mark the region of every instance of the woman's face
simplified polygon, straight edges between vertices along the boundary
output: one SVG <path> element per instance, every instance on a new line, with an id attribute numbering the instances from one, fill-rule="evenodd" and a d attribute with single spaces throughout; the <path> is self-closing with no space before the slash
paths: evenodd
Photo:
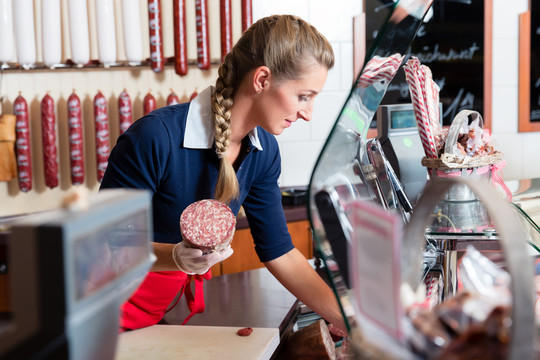
<path id="1" fill-rule="evenodd" d="M 310 66 L 301 78 L 294 80 L 287 80 L 278 84 L 270 80 L 269 85 L 263 89 L 255 107 L 254 119 L 257 124 L 267 131 L 275 135 L 280 134 L 298 120 L 310 121 L 312 116 L 313 107 L 315 98 L 322 90 L 327 78 L 328 70 L 323 66 L 319 64 L 315 64 Z"/>

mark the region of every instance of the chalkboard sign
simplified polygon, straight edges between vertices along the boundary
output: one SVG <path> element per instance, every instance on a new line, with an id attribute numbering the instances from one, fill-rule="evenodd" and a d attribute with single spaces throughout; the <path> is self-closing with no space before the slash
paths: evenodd
<path id="1" fill-rule="evenodd" d="M 530 121 L 540 123 L 540 67 L 538 66 L 540 63 L 540 1 L 531 1 L 531 19 L 530 40 L 531 40 L 530 51 Z"/>
<path id="2" fill-rule="evenodd" d="M 440 100 L 443 106 L 443 125 L 450 125 L 455 115 L 463 109 L 476 110 L 489 122 L 485 113 L 484 68 L 486 51 L 485 46 L 485 7 L 484 0 L 440 0 L 433 3 L 431 16 L 420 28 L 407 56 L 414 56 L 419 58 L 421 63 L 431 69 L 434 81 L 440 86 Z M 392 1 L 378 0 L 366 0 L 365 6 L 366 20 L 366 48 L 370 49 L 380 28 L 384 22 L 388 13 L 387 8 L 394 6 Z M 381 104 L 395 104 L 411 102 L 408 86 L 402 68 L 391 83 Z"/>

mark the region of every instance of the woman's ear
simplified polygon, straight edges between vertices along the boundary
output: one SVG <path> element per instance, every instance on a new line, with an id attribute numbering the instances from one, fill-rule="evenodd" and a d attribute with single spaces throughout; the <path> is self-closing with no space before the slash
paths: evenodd
<path id="1" fill-rule="evenodd" d="M 256 93 L 261 93 L 270 83 L 270 78 L 271 74 L 270 69 L 266 66 L 259 66 L 259 67 L 255 69 L 253 77 L 253 87 Z"/>

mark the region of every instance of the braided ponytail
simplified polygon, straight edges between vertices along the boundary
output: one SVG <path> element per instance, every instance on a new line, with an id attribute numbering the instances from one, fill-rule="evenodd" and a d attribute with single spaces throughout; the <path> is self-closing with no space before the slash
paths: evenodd
<path id="1" fill-rule="evenodd" d="M 331 46 L 325 37 L 312 26 L 298 17 L 290 15 L 274 15 L 260 19 L 247 29 L 224 60 L 218 70 L 218 75 L 212 100 L 216 152 L 220 160 L 220 168 L 214 196 L 218 200 L 228 203 L 239 196 L 239 185 L 234 168 L 225 155 L 229 145 L 231 113 L 235 91 L 247 73 L 259 66 L 266 66 L 270 69 L 273 79 L 277 82 L 299 79 L 314 61 L 319 64 L 324 66 L 329 70 L 334 66 L 334 54 Z"/>
<path id="2" fill-rule="evenodd" d="M 225 77 L 231 73 L 228 70 L 228 64 L 231 60 L 231 56 L 227 56 L 218 71 L 218 78 L 216 82 L 216 88 L 212 100 L 212 105 L 214 120 L 214 134 L 215 138 L 216 152 L 220 160 L 220 167 L 214 197 L 218 200 L 227 203 L 238 196 L 239 190 L 239 186 L 235 171 L 232 164 L 225 155 L 229 145 L 230 134 L 231 108 L 233 104 L 233 88 L 226 85 L 232 81 Z"/>

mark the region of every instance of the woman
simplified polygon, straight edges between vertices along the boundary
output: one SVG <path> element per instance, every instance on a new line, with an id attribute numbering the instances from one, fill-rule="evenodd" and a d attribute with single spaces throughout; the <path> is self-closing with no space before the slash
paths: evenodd
<path id="1" fill-rule="evenodd" d="M 281 193 L 278 185 L 281 163 L 278 145 L 275 136 L 300 119 L 306 121 L 311 119 L 314 99 L 324 86 L 328 71 L 335 64 L 331 45 L 315 28 L 295 16 L 282 15 L 260 19 L 245 32 L 220 66 L 215 87 L 209 87 L 189 103 L 161 108 L 135 122 L 119 139 L 111 154 L 101 188 L 122 187 L 149 189 L 153 193 L 154 247 L 157 260 L 144 282 L 123 308 L 123 329 L 132 329 L 152 325 L 159 321 L 178 292 L 185 289 L 188 303 L 192 305 L 192 314 L 204 308 L 197 296 L 203 291 L 196 291 L 194 300 L 188 285 L 192 277 L 202 290 L 202 277 L 209 278 L 209 268 L 232 254 L 232 250 L 204 255 L 200 251 L 184 247 L 179 228 L 180 214 L 190 204 L 201 199 L 214 198 L 227 203 L 236 215 L 242 204 L 254 238 L 256 251 L 260 259 L 273 275 L 298 298 L 328 321 L 345 328 L 335 295 L 291 242 L 281 203 Z"/>

